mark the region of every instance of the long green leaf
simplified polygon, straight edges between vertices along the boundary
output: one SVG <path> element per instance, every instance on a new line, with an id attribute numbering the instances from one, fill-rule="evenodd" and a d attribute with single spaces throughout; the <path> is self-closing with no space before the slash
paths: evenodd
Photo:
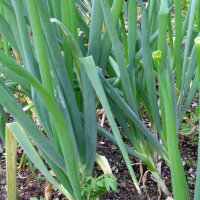
<path id="1" fill-rule="evenodd" d="M 200 128 L 199 129 L 199 136 L 198 151 L 198 155 L 197 172 L 196 183 L 195 187 L 195 191 L 194 200 L 198 200 L 200 197 Z M 198 37 L 195 39 L 195 43 L 197 55 L 198 73 L 197 71 L 198 81 L 198 90 L 200 94 L 200 37 Z M 200 105 L 199 107 L 199 125 L 200 123 Z M 200 96 L 199 99 L 200 101 Z M 198 126 L 200 127 L 200 125 Z"/>

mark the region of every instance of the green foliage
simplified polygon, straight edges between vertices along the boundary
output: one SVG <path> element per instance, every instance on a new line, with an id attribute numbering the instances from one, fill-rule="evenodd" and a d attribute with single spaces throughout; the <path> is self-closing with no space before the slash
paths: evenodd
<path id="1" fill-rule="evenodd" d="M 84 198 L 95 198 L 110 187 L 114 189 L 114 179 L 106 177 L 92 178 L 96 152 L 97 131 L 112 142 L 118 145 L 136 188 L 140 193 L 140 188 L 128 154 L 132 154 L 145 163 L 154 176 L 165 195 L 170 194 L 156 166 L 157 162 L 160 157 L 169 165 L 171 173 L 174 199 L 188 200 L 189 196 L 185 174 L 182 163 L 178 142 L 178 132 L 190 130 L 188 124 L 180 125 L 199 87 L 199 51 L 199 47 L 195 48 L 194 39 L 199 33 L 193 29 L 195 25 L 199 31 L 199 1 L 195 0 L 184 2 L 180 0 L 171 1 L 165 0 L 159 1 L 153 0 L 146 4 L 141 0 L 125 2 L 121 0 L 108 1 L 104 0 L 80 1 L 71 0 L 63 1 L 42 0 L 24 1 L 7 1 L 1 0 L 0 31 L 19 56 L 16 61 L 8 50 L 6 42 L 2 43 L 4 49 L 0 51 L 0 70 L 2 74 L 0 84 L 0 103 L 2 107 L 0 115 L 0 133 L 4 138 L 5 116 L 5 109 L 13 116 L 16 122 L 9 126 L 19 143 L 35 166 L 40 169 L 44 176 L 70 199 L 82 200 Z M 29 97 L 36 116 L 44 131 L 39 129 L 27 113 L 18 102 L 13 94 L 19 84 L 21 87 L 20 92 Z M 113 135 L 96 123 L 96 111 L 98 107 L 103 107 L 113 132 Z M 124 136 L 129 140 L 129 145 L 125 144 L 118 125 L 122 128 Z M 198 114 L 190 115 L 192 123 L 196 123 Z M 55 174 L 56 178 L 51 175 L 46 166 L 46 162 Z M 197 181 L 196 188 L 196 195 L 198 199 L 200 189 Z M 148 121 L 149 127 L 144 123 Z"/>
<path id="2" fill-rule="evenodd" d="M 111 190 L 112 191 L 116 192 L 117 190 L 116 178 L 113 175 L 109 174 L 104 174 L 98 177 L 86 177 L 83 181 L 82 187 L 82 191 L 81 193 L 84 198 L 84 199 L 89 200 L 94 200 L 98 197 L 107 192 Z"/>

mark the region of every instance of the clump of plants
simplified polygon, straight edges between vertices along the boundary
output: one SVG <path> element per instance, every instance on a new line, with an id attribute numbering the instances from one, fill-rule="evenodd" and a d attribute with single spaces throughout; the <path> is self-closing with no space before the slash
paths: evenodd
<path id="1" fill-rule="evenodd" d="M 0 55 L 2 78 L 0 82 L 1 126 L 1 134 L 5 139 L 5 110 L 9 112 L 14 118 L 16 122 L 6 125 L 6 131 L 15 137 L 33 163 L 51 183 L 70 199 L 94 199 L 110 189 L 116 190 L 115 179 L 110 175 L 103 175 L 99 177 L 92 177 L 96 155 L 97 132 L 108 139 L 113 143 L 118 145 L 137 191 L 141 193 L 140 187 L 130 160 L 129 154 L 133 155 L 146 164 L 166 197 L 171 195 L 156 165 L 161 158 L 169 166 L 172 178 L 173 195 L 176 200 L 189 200 L 189 192 L 178 143 L 179 130 L 183 128 L 181 123 L 195 95 L 199 89 L 200 43 L 199 34 L 200 28 L 199 1 L 193 0 L 188 3 L 187 9 L 183 12 L 183 2 L 179 0 L 146 1 L 98 0 L 83 1 L 79 0 L 43 1 L 39 0 L 27 1 L 1 1 L 0 30 L 4 38 Z M 21 93 L 30 98 L 34 114 L 42 127 L 43 131 L 34 123 L 26 109 L 21 106 L 13 95 L 16 91 Z M 96 122 L 96 109 L 102 106 L 113 133 L 110 133 Z M 200 199 L 199 162 L 198 158 L 197 174 L 194 200 Z M 124 143 L 118 125 L 122 130 L 130 145 Z M 143 121 L 144 113 L 150 125 L 148 129 Z M 18 59 L 11 54 L 9 47 L 11 47 Z M 56 175 L 54 177 L 48 169 L 47 164 Z"/>

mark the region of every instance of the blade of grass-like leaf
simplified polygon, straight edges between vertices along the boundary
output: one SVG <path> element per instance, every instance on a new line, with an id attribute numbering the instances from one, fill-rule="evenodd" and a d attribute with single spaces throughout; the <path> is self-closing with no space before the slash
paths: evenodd
<path id="1" fill-rule="evenodd" d="M 190 18 L 191 4 L 192 1 L 188 2 L 188 6 L 187 4 L 188 8 L 187 11 L 184 17 L 184 20 L 182 24 L 182 40 L 185 36 L 185 34 L 188 34 L 186 32 L 188 28 L 189 18 Z"/>
<path id="2" fill-rule="evenodd" d="M 165 55 L 167 55 L 167 43 L 166 36 L 167 28 L 168 22 L 167 24 L 169 13 L 168 2 L 165 0 L 161 2 L 159 14 L 159 21 L 158 28 L 159 32 L 158 37 L 158 51 L 155 51 L 152 55 L 152 56 L 154 60 L 154 64 L 158 71 L 158 80 L 159 84 L 162 80 L 163 81 L 160 75 L 162 72 L 162 71 L 166 70 L 167 66 L 167 56 L 162 56 L 162 59 L 160 64 L 162 67 L 161 69 L 159 66 L 159 62 L 158 58 L 160 58 L 160 54 Z M 160 106 L 161 109 L 162 125 L 163 132 L 161 136 L 162 140 L 164 143 L 164 145 L 167 141 L 167 136 L 165 115 L 164 102 L 162 92 L 160 86 L 159 88 Z"/>
<path id="3" fill-rule="evenodd" d="M 93 0 L 92 9 L 91 23 L 90 28 L 89 42 L 88 47 L 88 55 L 92 55 L 94 60 L 95 64 L 98 64 L 100 50 L 101 44 L 101 37 L 103 22 L 103 14 L 101 9 L 100 8 L 101 5 L 99 0 Z"/>
<path id="4" fill-rule="evenodd" d="M 175 50 L 174 54 L 175 58 L 176 73 L 177 83 L 178 95 L 179 93 L 181 88 L 181 84 L 182 66 L 182 56 L 180 55 L 182 42 L 182 0 L 177 0 L 173 1 L 175 2 L 175 47 L 174 51 Z"/>
<path id="5" fill-rule="evenodd" d="M 69 12 L 69 16 L 68 16 L 70 21 L 69 22 L 69 26 L 72 34 L 76 41 L 78 40 L 77 24 L 76 11 L 76 9 L 75 0 L 70 0 L 66 1 L 68 2 L 68 8 L 71 8 L 67 11 Z"/>
<path id="6" fill-rule="evenodd" d="M 154 123 L 159 134 L 161 134 L 161 124 L 158 106 L 157 97 L 156 91 L 155 82 L 153 71 L 153 64 L 151 56 L 151 52 L 149 42 L 149 23 L 148 14 L 147 10 L 143 10 L 142 13 L 141 23 L 142 27 L 142 48 L 143 56 L 144 68 L 146 84 L 148 97 L 149 99 L 152 117 Z"/>
<path id="7" fill-rule="evenodd" d="M 48 58 L 47 57 L 48 55 L 46 51 L 47 51 L 46 45 L 45 44 L 45 40 L 39 17 L 39 15 L 36 3 L 35 1 L 27 1 L 27 3 L 32 29 L 34 39 L 35 47 L 38 59 L 40 73 L 41 75 L 42 83 L 47 90 L 52 96 L 53 94 L 53 88 L 50 71 L 49 66 Z"/>
<path id="8" fill-rule="evenodd" d="M 96 155 L 97 132 L 96 123 L 96 108 L 94 91 L 90 82 L 84 69 L 81 70 L 82 76 L 83 94 L 84 114 L 84 125 L 85 133 L 86 157 L 86 166 L 85 175 L 87 176 L 91 176 L 92 174 L 93 169 Z"/>
<path id="9" fill-rule="evenodd" d="M 65 188 L 68 188 L 68 191 L 71 193 L 73 193 L 73 191 L 70 183 L 68 178 L 66 174 L 66 172 L 65 172 L 56 165 L 55 163 L 51 161 L 45 153 L 40 151 L 40 152 L 42 156 L 49 165 L 55 174 L 58 180 L 59 181 L 60 181 Z M 22 109 L 25 111 L 26 111 L 32 107 L 33 112 L 36 114 L 36 118 L 37 116 L 36 110 L 35 112 L 34 110 L 33 103 L 31 103 L 29 104 Z"/>
<path id="10" fill-rule="evenodd" d="M 130 69 L 130 75 L 133 89 L 135 98 L 136 100 L 136 90 L 135 73 L 135 58 L 136 46 L 137 28 L 137 4 L 136 0 L 133 0 L 128 2 L 128 58 L 129 64 L 128 68 Z"/>
<path id="11" fill-rule="evenodd" d="M 184 169 L 182 163 L 180 152 L 178 145 L 177 126 L 177 116 L 176 109 L 174 103 L 176 104 L 176 101 L 174 97 L 174 92 L 175 88 L 173 88 L 175 85 L 173 81 L 172 82 L 173 76 L 171 70 L 170 62 L 166 60 L 168 56 L 166 41 L 166 37 L 165 37 L 167 29 L 168 11 L 167 6 L 168 8 L 168 0 L 161 2 L 159 17 L 159 37 L 158 48 L 160 52 L 158 53 L 157 58 L 158 65 L 159 87 L 160 97 L 162 97 L 162 109 L 164 109 L 162 116 L 165 121 L 167 138 L 167 144 L 169 156 L 170 171 L 171 171 L 173 190 L 175 199 L 182 199 L 188 200 L 189 196 L 186 179 Z"/>
<path id="12" fill-rule="evenodd" d="M 197 173 L 195 189 L 194 200 L 196 200 L 200 199 L 200 105 L 199 108 L 199 115 L 198 113 L 199 121 L 199 135 L 198 152 L 197 169 Z M 198 85 L 198 89 L 200 95 L 200 38 L 200 37 L 198 37 L 195 39 L 195 43 L 197 55 L 197 67 L 198 65 L 197 69 Z M 200 96 L 199 94 L 199 103 L 200 101 Z"/>
<path id="13" fill-rule="evenodd" d="M 84 131 L 76 102 L 76 100 L 72 86 L 70 82 L 69 76 L 65 66 L 63 57 L 62 57 L 58 43 L 51 23 L 49 19 L 48 13 L 46 11 L 46 5 L 41 2 L 41 1 L 37 0 L 38 10 L 39 10 L 40 18 L 42 26 L 45 36 L 50 55 L 52 60 L 53 66 L 57 76 L 60 83 L 60 86 L 64 95 L 64 98 L 66 103 L 69 110 L 70 115 L 72 119 L 71 121 L 72 123 L 76 138 L 80 156 L 83 163 L 85 160 L 85 138 Z"/>
<path id="14" fill-rule="evenodd" d="M 200 31 L 200 1 L 198 1 L 198 7 L 197 11 L 198 9 L 197 16 L 197 22 L 198 20 L 197 24 L 198 22 L 197 26 L 197 30 Z"/>
<path id="15" fill-rule="evenodd" d="M 49 55 L 47 51 L 47 47 L 41 24 L 39 17 L 38 9 L 37 6 L 36 1 L 27 1 L 26 3 L 28 8 L 30 21 L 31 23 L 34 41 L 35 48 L 38 60 L 39 65 L 39 69 L 41 77 L 42 84 L 46 89 L 49 93 L 49 94 L 53 96 L 54 95 L 54 91 L 53 86 L 52 76 L 50 73 L 50 65 L 48 57 Z M 50 132 L 47 130 L 48 135 L 51 141 L 53 141 L 53 133 L 51 132 L 54 132 L 54 137 L 56 136 L 55 131 L 50 131 Z M 46 112 L 46 117 L 47 115 L 49 119 L 49 115 Z M 37 104 L 36 107 L 37 109 Z"/>
<path id="16" fill-rule="evenodd" d="M 196 51 L 195 46 L 194 46 L 191 53 L 190 58 L 190 60 L 188 64 L 188 68 L 186 74 L 184 85 L 184 92 L 182 93 L 186 94 L 188 91 L 189 90 L 191 81 L 194 75 L 194 73 L 196 66 Z"/>
<path id="17" fill-rule="evenodd" d="M 5 144 L 5 127 L 7 120 L 5 112 L 3 107 L 2 106 L 1 104 L 0 106 L 0 137 L 3 141 Z"/>
<path id="18" fill-rule="evenodd" d="M 178 149 L 177 126 L 176 110 L 174 107 L 174 100 L 172 88 L 174 84 L 171 80 L 170 81 L 172 75 L 171 75 L 169 71 L 171 69 L 167 69 L 165 65 L 160 65 L 159 68 L 159 77 L 160 92 L 162 97 L 164 113 L 165 114 L 164 118 L 166 127 L 167 141 L 168 152 L 169 154 L 170 167 L 172 178 L 173 190 L 175 197 L 175 199 L 188 199 L 189 197 L 188 191 L 187 188 L 187 184 L 181 158 L 179 148 Z M 166 57 L 166 55 L 162 57 Z M 169 63 L 166 64 L 169 65 Z"/>
<path id="19" fill-rule="evenodd" d="M 132 63 L 132 65 L 134 64 L 135 50 L 136 43 L 137 29 L 137 5 L 136 0 L 132 1 L 131 0 L 128 4 L 128 54 L 129 62 L 129 67 L 132 67 L 130 66 Z"/>
<path id="20" fill-rule="evenodd" d="M 64 25 L 68 28 L 75 39 L 77 42 L 78 40 L 77 23 L 77 13 L 76 9 L 75 0 L 71 0 L 65 1 L 61 1 L 62 19 Z M 73 60 L 71 52 L 70 47 L 67 42 L 65 37 L 63 37 L 64 39 L 64 44 L 63 44 L 65 56 L 65 63 L 71 80 L 72 86 L 73 84 L 74 79 L 73 70 Z M 59 19 L 58 17 L 57 19 Z"/>
<path id="21" fill-rule="evenodd" d="M 185 175 L 180 154 L 180 151 L 178 145 L 178 140 L 176 126 L 176 121 L 174 113 L 174 109 L 173 107 L 171 94 L 170 81 L 168 77 L 170 75 L 166 73 L 162 75 L 162 80 L 160 84 L 162 88 L 161 91 L 163 96 L 166 119 L 167 142 L 169 155 L 170 167 L 170 169 L 172 177 L 172 181 L 174 197 L 175 199 L 188 200 L 189 200 L 189 194 Z"/>
<path id="22" fill-rule="evenodd" d="M 51 17 L 54 17 L 54 11 L 53 7 L 52 0 L 46 0 L 46 3 Z"/>
<path id="23" fill-rule="evenodd" d="M 97 72 L 95 64 L 91 56 L 84 58 L 80 58 L 80 60 L 86 72 L 95 91 L 98 96 L 101 103 L 105 110 L 105 112 L 116 139 L 125 161 L 128 168 L 133 181 L 139 193 L 140 193 L 140 189 L 136 178 L 127 152 L 125 146 L 123 142 L 119 131 L 113 116 L 109 105 L 104 91 L 100 80 Z"/>
<path id="24" fill-rule="evenodd" d="M 190 87 L 188 92 L 187 95 L 186 99 L 184 100 L 184 104 L 183 104 L 181 112 L 179 116 L 179 122 L 180 124 L 183 118 L 187 112 L 189 107 L 190 107 L 191 104 L 198 89 L 198 75 L 196 75 L 194 79 L 191 83 L 191 87 Z"/>
<path id="25" fill-rule="evenodd" d="M 156 19 L 157 21 L 157 14 L 158 10 L 157 10 L 159 6 L 157 5 L 157 1 L 155 0 L 153 0 L 149 2 L 149 21 L 151 29 L 150 30 L 151 33 L 155 31 L 157 22 Z"/>
<path id="26" fill-rule="evenodd" d="M 110 56 L 109 58 L 109 62 L 115 73 L 118 77 L 120 77 L 120 73 L 118 64 L 117 63 L 114 59 L 114 58 Z"/>
<path id="27" fill-rule="evenodd" d="M 150 104 L 148 100 L 147 94 L 146 92 L 139 82 L 140 81 L 136 81 L 136 85 L 138 89 L 138 95 L 141 99 L 143 102 L 147 115 L 150 121 L 152 120 L 152 117 L 150 112 L 151 108 L 150 110 Z"/>
<path id="28" fill-rule="evenodd" d="M 30 42 L 27 28 L 25 18 L 23 14 L 23 6 L 21 1 L 17 0 L 12 0 L 12 4 L 13 4 L 16 16 L 18 28 L 19 28 L 20 38 L 21 38 L 23 51 L 24 57 L 25 66 L 33 75 L 39 79 L 40 79 L 40 77 L 39 73 L 38 68 L 35 64 L 35 62 L 33 52 L 31 47 L 31 43 Z"/>
<path id="29" fill-rule="evenodd" d="M 54 14 L 54 17 L 58 19 L 59 20 L 61 20 L 61 1 L 52 1 L 52 5 Z"/>
<path id="30" fill-rule="evenodd" d="M 19 27 L 19 33 L 20 37 L 22 44 L 21 42 L 23 52 L 23 56 L 24 60 L 23 61 L 25 65 L 25 68 L 30 72 L 39 80 L 40 80 L 40 75 L 39 71 L 38 66 L 35 61 L 34 56 L 32 49 L 31 43 L 29 38 L 27 26 L 23 10 L 23 2 L 18 0 L 13 0 L 12 2 L 16 16 L 17 24 L 18 29 Z M 42 125 L 44 126 L 45 130 L 48 130 L 48 133 L 51 134 L 51 127 L 49 117 L 47 111 L 42 104 L 39 96 L 35 93 L 34 89 L 32 89 L 32 98 L 36 107 L 38 113 L 41 113 L 39 114 L 39 118 L 40 120 Z"/>
<path id="31" fill-rule="evenodd" d="M 93 168 L 95 160 L 96 152 L 97 129 L 96 126 L 96 109 L 94 91 L 90 82 L 84 69 L 81 68 L 82 78 L 83 91 L 84 113 L 84 119 L 86 142 L 86 174 L 91 176 Z M 101 32 L 103 23 L 102 14 L 102 10 L 98 8 L 100 7 L 100 2 L 95 0 L 94 0 L 92 4 L 92 15 L 90 29 L 89 41 L 88 48 L 88 55 L 92 55 L 94 60 L 97 65 L 98 62 L 99 55 L 101 40 Z"/>
<path id="32" fill-rule="evenodd" d="M 60 115 L 56 104 L 54 103 L 52 98 L 41 85 L 38 81 L 24 69 L 20 66 L 13 62 L 12 59 L 4 57 L 1 53 L 1 60 L 4 60 L 13 71 L 19 75 L 23 76 L 25 78 L 26 76 L 26 78 L 37 91 L 39 95 L 40 95 L 44 102 L 44 105 L 47 106 L 50 112 L 54 118 L 55 123 L 57 126 L 59 132 L 60 132 L 59 136 L 61 137 L 62 134 L 67 134 L 69 130 L 67 132 L 62 130 L 61 129 L 65 127 L 66 122 L 64 122 L 62 116 Z M 72 136 L 62 137 L 62 139 L 60 137 L 61 146 L 63 141 L 63 146 L 68 148 L 68 150 L 73 143 L 73 142 L 66 146 L 66 143 L 63 139 L 64 138 L 68 138 Z M 70 159 L 70 163 L 72 163 L 72 159 Z M 52 113 L 51 107 L 54 111 Z M 55 111 L 58 113 L 53 114 L 54 112 Z M 52 103 L 52 106 L 49 105 L 49 101 L 51 105 Z M 67 129 L 71 127 L 69 125 L 68 128 L 66 127 Z M 64 152 L 64 153 L 66 152 L 67 153 L 66 149 Z M 46 100 L 48 102 L 45 102 L 45 98 Z M 59 121 L 56 119 L 59 118 Z M 72 155 L 72 152 L 69 154 Z M 61 122 L 62 124 L 62 125 L 60 124 Z M 74 166 L 73 169 L 75 169 Z M 67 158 L 66 161 L 67 163 Z M 65 142 L 65 145 L 64 144 Z"/>
<path id="33" fill-rule="evenodd" d="M 120 28 L 119 33 L 122 38 L 121 41 L 122 41 L 124 54 L 125 55 L 126 65 L 128 62 L 128 43 L 126 29 L 124 18 L 124 15 L 121 11 L 120 18 Z M 121 34 L 120 32 L 121 29 Z"/>
<path id="34" fill-rule="evenodd" d="M 76 69 L 77 75 L 78 82 L 79 81 L 81 81 L 81 69 L 80 64 L 79 57 L 83 57 L 83 55 L 78 45 L 78 44 L 68 28 L 61 22 L 58 20 L 54 18 L 51 18 L 50 21 L 54 23 L 58 24 L 64 33 L 67 39 L 67 42 L 69 46 L 70 46 L 74 61 Z M 81 84 L 80 82 L 80 86 L 81 88 Z"/>
<path id="35" fill-rule="evenodd" d="M 53 17 L 54 17 L 60 20 L 62 19 L 61 16 L 61 1 L 51 1 L 52 6 L 53 10 Z M 56 34 L 57 38 L 61 40 L 62 38 L 60 31 L 57 25 L 56 27 L 55 25 L 54 30 Z"/>
<path id="36" fill-rule="evenodd" d="M 103 38 L 102 43 L 101 49 L 100 52 L 99 62 L 98 66 L 102 67 L 102 69 L 105 69 L 108 61 L 109 56 L 111 49 L 111 38 L 108 36 L 110 35 L 107 30 Z M 119 19 L 120 14 L 122 9 L 123 3 L 125 1 L 121 0 L 115 0 L 113 1 L 112 10 L 112 15 L 111 15 L 113 18 L 113 24 L 114 28 L 116 26 Z M 110 9 L 109 3 L 107 1 L 107 8 Z M 102 4 L 102 1 L 101 0 L 97 0 L 100 1 Z"/>
<path id="37" fill-rule="evenodd" d="M 72 86 L 74 83 L 73 84 L 74 79 L 73 64 L 73 58 L 71 52 L 70 46 L 68 44 L 66 40 L 67 40 L 65 36 L 63 34 L 63 43 L 64 55 L 65 63 L 69 76 Z M 62 7 L 61 6 L 62 16 L 62 21 L 65 26 L 68 27 L 69 30 L 71 30 L 70 28 L 71 24 L 70 17 L 70 11 L 68 10 L 71 10 L 69 6 L 69 1 L 63 0 L 61 1 Z"/>
<path id="38" fill-rule="evenodd" d="M 199 176 L 200 172 L 200 152 L 199 154 L 200 150 L 200 138 L 199 136 L 198 145 L 198 159 L 196 160 L 198 160 L 197 164 L 198 162 L 197 167 L 197 174 L 195 188 L 194 200 L 199 200 L 200 196 L 200 174 Z"/>
<path id="39" fill-rule="evenodd" d="M 47 179 L 49 181 L 58 189 L 69 198 L 72 199 L 71 194 L 69 194 L 67 190 L 52 177 L 50 173 L 47 169 L 41 158 L 38 154 L 30 140 L 27 136 L 22 127 L 16 122 L 9 124 L 7 124 L 7 130 L 10 134 L 14 135 L 21 146 L 23 148 L 30 159 L 34 164 L 42 173 Z"/>
<path id="40" fill-rule="evenodd" d="M 170 14 L 168 16 L 168 29 L 169 39 L 170 53 L 171 58 L 174 59 L 174 46 L 173 33 L 172 26 L 172 22 Z"/>

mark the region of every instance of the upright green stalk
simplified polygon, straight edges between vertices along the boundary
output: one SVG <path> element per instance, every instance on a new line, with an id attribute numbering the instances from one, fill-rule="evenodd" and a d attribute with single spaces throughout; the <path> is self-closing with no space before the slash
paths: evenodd
<path id="1" fill-rule="evenodd" d="M 73 75 L 74 77 L 73 72 L 73 60 L 70 48 L 67 43 L 66 38 L 63 34 L 63 43 L 64 55 L 65 63 L 67 70 L 69 74 L 70 79 L 72 84 L 74 84 L 73 82 L 74 80 Z M 68 6 L 68 2 L 66 0 L 62 0 L 61 2 L 62 8 L 61 7 L 62 15 L 62 21 L 65 26 L 69 28 L 70 28 L 70 12 L 67 11 L 70 10 Z"/>
<path id="2" fill-rule="evenodd" d="M 175 0 L 175 54 L 174 52 L 175 60 L 176 77 L 178 93 L 179 94 L 181 88 L 181 84 L 182 66 L 182 57 L 181 53 L 182 39 L 182 0 Z"/>
<path id="3" fill-rule="evenodd" d="M 142 12 L 142 19 L 141 23 L 142 31 L 142 50 L 143 56 L 144 70 L 144 74 L 147 91 L 148 96 L 150 105 L 150 109 L 154 124 L 158 133 L 161 134 L 161 124 L 158 107 L 158 103 L 157 99 L 156 90 L 155 79 L 153 69 L 153 65 L 149 40 L 150 33 L 149 30 L 149 21 L 148 16 L 149 18 L 148 11 L 149 10 L 144 9 Z"/>
<path id="4" fill-rule="evenodd" d="M 199 200 L 200 198 L 200 105 L 199 107 L 199 135 L 198 152 L 198 157 L 197 162 L 198 160 L 197 167 L 197 171 L 196 182 L 195 189 L 194 200 Z M 196 49 L 197 57 L 197 67 L 198 65 L 197 69 L 198 83 L 199 99 L 199 103 L 200 101 L 200 37 L 197 37 L 195 40 Z"/>
<path id="5" fill-rule="evenodd" d="M 33 35 L 35 43 L 36 52 L 38 57 L 39 68 L 41 76 L 42 82 L 44 86 L 51 95 L 53 95 L 53 88 L 51 75 L 50 73 L 47 50 L 47 47 L 45 43 L 45 39 L 40 21 L 39 17 L 39 13 L 37 7 L 37 5 L 35 1 L 27 1 L 28 10 L 29 10 L 30 19 L 32 27 Z"/>
<path id="6" fill-rule="evenodd" d="M 136 46 L 137 28 L 137 4 L 136 0 L 133 0 L 128 2 L 128 58 L 129 64 L 128 68 L 130 69 L 130 76 L 134 93 L 135 98 L 136 100 L 136 91 L 135 74 L 135 58 Z"/>
<path id="7" fill-rule="evenodd" d="M 166 41 L 166 33 L 168 21 L 168 1 L 166 0 L 161 2 L 159 17 L 160 15 L 159 22 L 159 32 L 158 47 L 160 51 L 160 64 L 158 68 L 159 78 L 159 87 L 160 87 L 159 91 L 163 101 L 163 105 L 165 117 L 164 119 L 166 124 L 167 142 L 168 151 L 169 155 L 169 160 L 170 168 L 172 179 L 173 192 L 175 200 L 189 200 L 189 194 L 184 169 L 182 163 L 180 152 L 178 144 L 177 129 L 176 125 L 177 123 L 177 114 L 174 108 L 174 103 L 175 99 L 173 97 L 173 86 L 171 83 L 171 76 L 169 63 L 167 60 L 168 55 Z"/>
<path id="8" fill-rule="evenodd" d="M 3 41 L 3 46 L 4 50 L 7 55 L 9 54 L 9 45 L 5 37 L 3 35 L 1 36 Z M 4 15 L 3 6 L 1 2 L 0 4 L 0 13 L 3 17 Z"/>
<path id="9" fill-rule="evenodd" d="M 23 59 L 25 68 L 39 80 L 41 79 L 41 78 L 38 66 L 36 63 L 33 52 L 32 46 L 30 41 L 26 22 L 23 9 L 23 2 L 19 0 L 12 0 L 12 2 L 14 10 L 16 16 L 15 18 L 17 21 L 17 26 L 19 30 L 19 35 L 21 42 Z M 38 97 L 34 89 L 30 88 L 32 89 L 32 93 L 31 93 L 34 104 L 36 105 L 37 111 L 39 114 L 39 119 L 47 132 L 49 135 L 50 138 L 51 136 L 51 128 L 48 114 L 46 109 L 42 106 L 41 102 L 40 97 Z"/>
<path id="10" fill-rule="evenodd" d="M 62 21 L 65 26 L 70 30 L 76 40 L 77 40 L 78 37 L 77 32 L 76 16 L 76 12 L 75 3 L 71 0 L 61 0 L 61 1 Z M 72 84 L 74 84 L 73 66 L 73 58 L 71 52 L 71 50 L 66 40 L 67 40 L 65 36 L 63 34 L 63 40 L 64 40 L 63 44 L 64 54 L 65 64 Z"/>
<path id="11" fill-rule="evenodd" d="M 5 142 L 5 127 L 7 120 L 6 114 L 2 105 L 0 105 L 0 137 L 3 141 L 4 144 Z"/>
<path id="12" fill-rule="evenodd" d="M 100 5 L 100 0 L 93 0 L 92 7 L 92 13 L 91 20 L 90 31 L 89 38 L 88 51 L 88 55 L 92 55 L 96 65 L 98 64 L 100 52 L 101 44 L 101 37 L 103 22 L 103 16 L 102 9 L 100 9 L 101 3 Z"/>
<path id="13" fill-rule="evenodd" d="M 161 70 L 158 65 L 162 65 L 162 68 L 166 70 L 168 66 L 167 65 L 167 57 L 162 55 L 167 55 L 167 51 L 166 46 L 167 48 L 166 33 L 168 24 L 167 21 L 169 19 L 168 2 L 167 4 L 166 0 L 163 0 L 160 7 L 159 16 L 159 22 L 158 26 L 159 30 L 158 41 L 158 51 L 153 54 L 155 57 L 157 61 L 156 65 L 158 72 L 158 78 L 159 84 L 163 81 L 161 75 Z M 161 89 L 161 87 L 159 87 L 160 106 L 161 110 L 162 122 L 162 130 L 163 132 L 161 136 L 163 143 L 166 144 L 167 140 L 166 122 L 164 105 L 164 101 Z M 162 56 L 162 60 L 161 58 Z"/>
<path id="14" fill-rule="evenodd" d="M 200 31 L 200 0 L 198 0 L 198 1 L 197 5 L 198 3 L 197 9 L 198 7 L 197 11 L 198 9 L 197 15 L 197 19 L 198 23 L 197 26 L 197 30 Z"/>
<path id="15" fill-rule="evenodd" d="M 111 49 L 111 40 L 110 40 L 108 31 L 107 30 L 103 38 L 102 42 L 102 46 L 100 52 L 99 62 L 99 66 L 103 68 L 104 70 L 106 67 L 106 66 L 109 56 Z M 117 25 L 122 8 L 124 1 L 122 0 L 114 0 L 111 10 L 114 22 L 114 25 Z"/>

